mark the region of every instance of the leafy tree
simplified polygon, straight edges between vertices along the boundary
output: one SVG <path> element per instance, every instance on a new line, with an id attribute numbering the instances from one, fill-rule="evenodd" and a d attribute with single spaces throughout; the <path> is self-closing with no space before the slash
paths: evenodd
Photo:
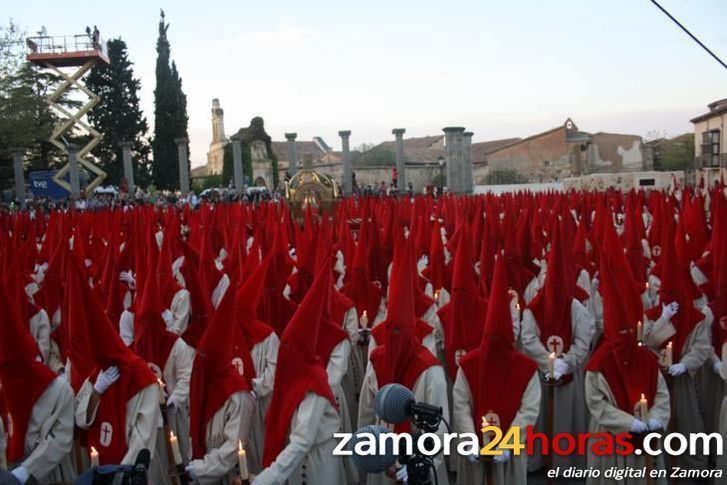
<path id="1" fill-rule="evenodd" d="M 120 39 L 114 39 L 107 42 L 110 65 L 103 64 L 94 68 L 86 80 L 86 86 L 100 96 L 101 100 L 88 114 L 89 123 L 105 136 L 91 153 L 97 158 L 99 166 L 108 173 L 107 182 L 113 184 L 118 184 L 123 175 L 123 161 L 122 150 L 118 143 L 125 141 L 132 141 L 131 153 L 134 164 L 134 179 L 137 185 L 146 186 L 151 180 L 151 169 L 149 159 L 150 148 L 146 138 L 148 130 L 148 125 L 140 107 L 139 96 L 140 80 L 134 77 L 133 64 L 129 59 L 125 42 Z"/>
<path id="2" fill-rule="evenodd" d="M 695 143 L 694 138 L 694 134 L 688 133 L 674 138 L 662 140 L 655 151 L 655 159 L 654 163 L 656 169 L 668 171 L 689 169 L 694 167 Z"/>
<path id="3" fill-rule="evenodd" d="M 187 137 L 187 128 L 186 97 L 182 90 L 182 81 L 175 64 L 170 60 L 170 45 L 166 35 L 170 24 L 165 22 L 165 16 L 162 10 L 159 25 L 159 36 L 157 42 L 156 85 L 154 93 L 155 99 L 155 114 L 154 137 L 152 144 L 153 158 L 153 178 L 156 186 L 160 189 L 173 189 L 179 187 L 177 148 L 174 139 L 181 137 Z"/>
<path id="4" fill-rule="evenodd" d="M 485 178 L 485 185 L 495 185 L 518 184 L 527 183 L 528 179 L 517 171 L 518 170 L 507 168 L 498 168 L 490 171 Z"/>
<path id="5" fill-rule="evenodd" d="M 62 80 L 59 76 L 38 67 L 25 60 L 25 32 L 16 24 L 10 22 L 8 26 L 0 27 L 0 161 L 2 185 L 9 186 L 12 182 L 12 157 L 9 150 L 14 147 L 23 147 L 26 152 L 26 168 L 33 170 L 45 170 L 58 167 L 66 162 L 66 155 L 48 141 L 54 127 L 61 120 L 46 102 L 46 98 Z M 58 101 L 65 109 L 72 111 L 78 108 L 81 103 L 67 95 Z M 79 133 L 71 133 L 65 139 L 69 142 L 77 142 Z"/>

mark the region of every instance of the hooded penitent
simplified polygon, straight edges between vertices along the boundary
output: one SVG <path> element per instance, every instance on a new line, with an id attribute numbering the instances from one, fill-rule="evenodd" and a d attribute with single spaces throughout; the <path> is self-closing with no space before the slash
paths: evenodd
<path id="1" fill-rule="evenodd" d="M 655 321 L 659 319 L 662 311 L 662 304 L 668 304 L 672 302 L 679 302 L 679 312 L 671 318 L 671 323 L 676 328 L 676 333 L 673 338 L 673 354 L 676 363 L 681 358 L 685 343 L 691 333 L 704 318 L 704 314 L 695 308 L 694 301 L 699 295 L 689 273 L 689 262 L 685 259 L 684 254 L 678 251 L 673 230 L 665 227 L 664 234 L 664 239 L 662 243 L 662 258 L 654 270 L 658 270 L 658 275 L 661 281 L 659 292 L 659 300 L 660 304 L 655 306 L 646 312 L 648 318 Z M 665 341 L 662 346 L 666 347 L 669 343 Z"/>
<path id="2" fill-rule="evenodd" d="M 234 334 L 234 342 L 232 354 L 232 358 L 236 368 L 247 381 L 252 389 L 252 381 L 256 376 L 255 368 L 250 353 L 255 345 L 261 342 L 273 332 L 272 328 L 260 320 L 257 315 L 257 308 L 264 292 L 264 286 L 270 257 L 268 255 L 237 290 L 236 295 L 236 309 L 235 316 L 237 323 Z"/>
<path id="3" fill-rule="evenodd" d="M 195 459 L 201 459 L 206 453 L 206 431 L 208 422 L 233 394 L 245 390 L 249 390 L 247 383 L 232 364 L 234 340 L 232 337 L 237 325 L 234 315 L 235 309 L 235 299 L 231 291 L 227 291 L 222 299 L 202 337 L 198 343 L 190 383 L 190 434 L 192 441 L 192 454 Z"/>
<path id="4" fill-rule="evenodd" d="M 487 306 L 485 299 L 481 296 L 479 283 L 473 267 L 474 259 L 471 236 L 468 231 L 461 240 L 454 257 L 454 274 L 452 280 L 452 293 L 451 300 L 439 310 L 438 314 L 443 326 L 445 341 L 445 356 L 448 373 L 453 381 L 456 377 L 458 356 L 463 352 L 467 352 L 478 346 Z"/>
<path id="5" fill-rule="evenodd" d="M 422 346 L 417 334 L 418 321 L 425 326 L 429 326 L 417 318 L 415 313 L 414 290 L 414 266 L 411 240 L 399 246 L 400 250 L 396 252 L 392 271 L 387 312 L 387 318 L 375 328 L 374 333 L 378 346 L 371 354 L 370 359 L 375 371 L 379 388 L 390 383 L 399 383 L 411 389 L 423 371 L 439 363 L 429 350 Z M 375 332 L 380 327 L 380 332 Z"/>
<path id="6" fill-rule="evenodd" d="M 147 362 L 158 377 L 162 379 L 162 373 L 171 351 L 174 345 L 179 337 L 166 329 L 166 325 L 162 317 L 163 308 L 161 304 L 157 275 L 149 274 L 142 294 L 140 308 L 135 319 L 135 337 L 132 346 L 133 351 Z"/>
<path id="7" fill-rule="evenodd" d="M 86 443 L 99 451 L 101 464 L 120 463 L 127 450 L 126 435 L 126 410 L 127 402 L 143 389 L 156 383 L 156 376 L 149 368 L 144 360 L 125 346 L 116 329 L 106 316 L 101 305 L 83 277 L 83 272 L 76 264 L 72 264 L 68 270 L 67 289 L 68 320 L 71 344 L 72 380 L 75 390 L 79 387 L 77 383 L 87 378 L 93 383 L 99 372 L 113 366 L 119 367 L 120 378 L 103 394 L 94 422 L 88 430 Z"/>
<path id="8" fill-rule="evenodd" d="M 10 463 L 15 462 L 23 458 L 26 432 L 32 409 L 36 402 L 56 376 L 41 361 L 37 345 L 27 329 L 27 322 L 22 322 L 17 310 L 15 300 L 11 298 L 3 284 L 0 288 L 0 305 L 3 309 L 4 316 L 0 323 L 0 407 L 5 413 L 1 417 L 6 430 L 13 430 L 8 436 L 6 454 Z"/>
<path id="9" fill-rule="evenodd" d="M 263 466 L 267 466 L 274 461 L 285 445 L 289 432 L 292 416 L 309 391 L 329 400 L 332 405 L 336 405 L 335 398 L 329 384 L 325 366 L 317 352 L 321 322 L 326 310 L 323 295 L 331 290 L 332 280 L 330 271 L 321 271 L 290 321 L 282 335 L 275 375 L 275 383 L 266 417 L 266 428 L 264 444 Z"/>
<path id="10" fill-rule="evenodd" d="M 633 414 L 643 392 L 650 404 L 654 404 L 657 388 L 659 368 L 657 359 L 653 353 L 637 342 L 637 326 L 643 317 L 643 306 L 640 293 L 640 286 L 631 273 L 630 266 L 624 255 L 623 248 L 612 225 L 606 225 L 601 255 L 600 273 L 601 277 L 599 290 L 603 298 L 604 340 L 589 361 L 586 370 L 601 373 L 606 380 L 619 408 L 629 414 Z"/>
<path id="11" fill-rule="evenodd" d="M 362 223 L 362 227 L 356 247 L 354 258 L 351 268 L 347 272 L 347 281 L 341 289 L 341 292 L 353 301 L 356 307 L 359 318 L 366 312 L 371 322 L 377 314 L 381 299 L 381 289 L 372 282 L 368 266 L 368 251 L 366 237 L 365 233 L 367 225 Z"/>
<path id="12" fill-rule="evenodd" d="M 568 351 L 572 341 L 572 330 L 571 309 L 572 301 L 579 290 L 575 283 L 575 276 L 568 269 L 562 244 L 560 223 L 554 222 L 553 235 L 547 265 L 547 269 L 544 286 L 538 293 L 529 306 L 539 327 L 541 341 L 548 351 L 560 355 Z"/>
<path id="13" fill-rule="evenodd" d="M 496 259 L 491 291 L 488 303 L 483 337 L 478 347 L 461 358 L 460 365 L 471 390 L 473 406 L 472 413 L 475 429 L 480 429 L 482 417 L 487 416 L 491 422 L 496 417 L 500 427 L 503 431 L 508 429 L 519 409 L 524 392 L 537 369 L 536 362 L 514 349 L 514 337 L 509 303 L 510 299 L 503 258 L 499 255 Z"/>

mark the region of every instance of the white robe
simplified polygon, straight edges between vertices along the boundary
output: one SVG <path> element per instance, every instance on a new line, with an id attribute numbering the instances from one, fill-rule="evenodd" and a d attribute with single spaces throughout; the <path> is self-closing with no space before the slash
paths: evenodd
<path id="1" fill-rule="evenodd" d="M 72 482 L 75 478 L 71 455 L 73 440 L 74 418 L 74 396 L 71 388 L 62 378 L 57 377 L 37 400 L 33 407 L 29 420 L 24 443 L 25 455 L 15 466 L 23 465 L 36 480 L 43 483 L 60 482 Z"/>
<path id="2" fill-rule="evenodd" d="M 44 364 L 49 362 L 51 342 L 50 336 L 51 330 L 50 321 L 47 313 L 43 308 L 30 318 L 29 323 L 30 332 L 37 344 L 41 354 Z"/>
<path id="3" fill-rule="evenodd" d="M 585 403 L 583 377 L 583 366 L 590 347 L 594 330 L 594 318 L 578 300 L 572 299 L 571 306 L 572 340 L 570 347 L 561 357 L 568 365 L 574 378 L 570 383 L 553 389 L 554 395 L 553 403 L 554 407 L 552 429 L 554 433 L 585 433 L 588 419 Z M 540 337 L 540 329 L 531 311 L 527 308 L 523 313 L 521 340 L 525 352 L 536 361 L 543 375 L 548 371 L 548 357 L 550 353 L 543 344 Z M 547 421 L 549 401 L 547 397 L 547 389 L 543 387 L 543 399 L 541 399 L 541 411 L 535 430 L 539 432 L 547 432 Z M 555 455 L 553 459 L 553 466 L 585 466 L 585 458 L 576 456 L 564 457 Z M 531 471 L 539 469 L 543 466 L 544 457 L 537 453 L 529 458 L 528 466 Z M 539 451 L 539 441 L 534 448 Z"/>
<path id="4" fill-rule="evenodd" d="M 412 391 L 417 402 L 424 402 L 442 408 L 444 418 L 450 416 L 447 394 L 447 383 L 443 367 L 436 365 L 425 370 L 414 383 Z M 359 405 L 358 428 L 372 424 L 383 424 L 375 415 L 374 408 L 374 401 L 379 388 L 375 371 L 373 366 L 369 361 L 361 392 L 361 399 Z M 434 463 L 439 485 L 445 485 L 449 483 L 446 467 L 441 453 L 434 458 Z M 366 474 L 366 483 L 370 485 L 391 483 L 384 473 Z M 441 438 L 446 430 L 445 423 L 441 423 L 437 433 Z"/>
<path id="5" fill-rule="evenodd" d="M 179 335 L 184 334 L 189 324 L 190 317 L 193 310 L 191 307 L 191 297 L 189 291 L 183 288 L 176 292 L 173 298 L 169 308 L 172 313 L 172 321 L 169 323 L 168 330 Z"/>
<path id="6" fill-rule="evenodd" d="M 238 461 L 238 451 L 239 441 L 246 448 L 255 405 L 252 395 L 248 392 L 241 391 L 233 394 L 227 399 L 222 407 L 215 413 L 207 424 L 205 437 L 206 453 L 202 459 L 192 460 L 189 465 L 193 467 L 197 482 L 201 484 L 226 483 L 235 475 L 239 476 Z"/>
<path id="7" fill-rule="evenodd" d="M 158 423 L 161 419 L 159 404 L 159 389 L 158 384 L 154 383 L 142 389 L 128 400 L 126 404 L 126 421 L 125 432 L 127 447 L 127 451 L 120 464 L 134 464 L 138 453 L 143 449 L 148 449 L 152 457 L 152 461 L 156 461 L 155 447 Z M 87 379 L 83 384 L 76 398 L 76 404 L 75 421 L 77 426 L 82 429 L 89 429 L 96 419 L 96 408 L 87 419 L 88 408 L 93 389 L 91 382 Z M 103 455 L 103 449 L 99 449 L 99 453 Z"/>
<path id="8" fill-rule="evenodd" d="M 333 405 L 325 398 L 309 391 L 293 415 L 287 444 L 270 465 L 254 478 L 253 485 L 299 485 L 308 484 L 313 485 L 342 484 L 346 483 L 343 463 L 340 457 L 331 456 L 338 441 L 332 436 L 340 429 L 340 417 Z"/>
<path id="9" fill-rule="evenodd" d="M 591 415 L 589 432 L 593 434 L 600 433 L 628 433 L 633 422 L 636 418 L 620 409 L 603 374 L 589 371 L 586 375 L 585 384 L 587 405 Z M 647 465 L 646 455 L 620 456 L 616 454 L 601 456 L 597 456 L 592 452 L 589 440 L 587 460 L 588 467 L 594 467 L 602 472 L 602 476 L 597 479 L 591 478 L 587 480 L 587 485 L 610 485 L 614 482 L 613 478 L 603 478 L 603 472 L 613 467 L 623 470 L 627 467 L 641 469 Z M 658 377 L 657 392 L 654 402 L 649 408 L 649 419 L 656 419 L 666 427 L 670 417 L 669 395 L 665 380 L 660 373 Z M 664 469 L 664 460 L 663 455 L 649 459 L 651 469 Z M 626 478 L 618 484 L 627 485 L 646 485 L 647 480 L 638 478 Z M 655 478 L 653 483 L 663 485 L 667 483 L 666 479 L 659 479 Z"/>
<path id="10" fill-rule="evenodd" d="M 256 403 L 247 452 L 249 473 L 258 473 L 262 468 L 263 443 L 265 432 L 265 419 L 270 400 L 271 399 L 278 353 L 280 342 L 275 332 L 271 332 L 269 336 L 251 348 L 251 356 L 257 377 L 253 378 L 253 390 L 256 395 Z"/>
<path id="11" fill-rule="evenodd" d="M 473 404 L 471 390 L 465 374 L 459 369 L 457 375 L 453 389 L 453 423 L 454 431 L 458 433 L 472 433 L 479 436 L 482 431 L 475 429 L 472 413 Z M 520 426 L 520 443 L 524 444 L 527 437 L 526 430 L 528 426 L 534 426 L 537 420 L 540 408 L 541 390 L 538 373 L 534 372 L 522 396 L 520 406 L 510 426 Z M 518 456 L 512 455 L 508 461 L 502 464 L 492 464 L 493 485 L 522 484 L 527 483 L 527 454 L 523 452 Z M 459 465 L 456 484 L 461 485 L 478 485 L 482 483 L 485 475 L 484 464 L 481 460 L 473 464 L 463 457 L 458 461 Z M 508 430 L 503 430 L 504 435 Z"/>
<path id="12" fill-rule="evenodd" d="M 340 427 L 338 432 L 352 433 L 353 429 L 352 416 L 350 412 L 347 397 L 342 386 L 342 382 L 347 372 L 351 351 L 351 345 L 349 340 L 345 339 L 335 346 L 331 352 L 327 366 L 327 371 L 329 383 L 334 395 L 338 407 Z M 344 457 L 343 460 L 346 477 L 346 483 L 353 484 L 358 483 L 358 473 L 350 459 Z"/>

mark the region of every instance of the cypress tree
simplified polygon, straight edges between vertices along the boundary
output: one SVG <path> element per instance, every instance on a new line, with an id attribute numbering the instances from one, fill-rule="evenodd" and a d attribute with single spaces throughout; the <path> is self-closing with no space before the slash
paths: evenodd
<path id="1" fill-rule="evenodd" d="M 165 22 L 165 16 L 162 9 L 159 24 L 159 36 L 157 42 L 156 85 L 154 93 L 155 99 L 155 114 L 154 139 L 152 143 L 153 157 L 153 178 L 157 189 L 175 189 L 179 187 L 178 159 L 175 138 L 187 136 L 187 126 L 186 97 L 182 91 L 181 80 L 175 65 L 171 60 L 170 53 L 170 46 L 167 36 L 169 24 Z"/>

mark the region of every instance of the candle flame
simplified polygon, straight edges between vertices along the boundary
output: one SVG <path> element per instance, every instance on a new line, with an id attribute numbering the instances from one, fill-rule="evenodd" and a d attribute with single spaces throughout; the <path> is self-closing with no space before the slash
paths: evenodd
<path id="1" fill-rule="evenodd" d="M 645 395 L 644 393 L 641 393 L 641 398 L 642 400 L 646 400 Z"/>
<path id="2" fill-rule="evenodd" d="M 245 454 L 245 451 L 242 446 L 241 440 L 238 440 L 238 444 L 239 448 L 238 447 L 240 454 Z"/>
<path id="3" fill-rule="evenodd" d="M 365 309 L 363 312 L 362 318 L 366 318 L 367 316 L 367 312 Z"/>
<path id="4" fill-rule="evenodd" d="M 551 354 L 549 356 L 550 359 L 555 359 L 556 357 L 556 356 L 555 352 L 551 352 Z"/>
<path id="5" fill-rule="evenodd" d="M 667 346 L 667 348 L 671 349 L 673 346 L 672 342 L 669 342 Z"/>
<path id="6" fill-rule="evenodd" d="M 91 454 L 98 454 L 97 449 L 96 451 L 95 447 L 91 446 Z"/>
<path id="7" fill-rule="evenodd" d="M 485 416 L 482 416 L 482 427 L 485 428 L 489 426 L 489 423 Z"/>
<path id="8" fill-rule="evenodd" d="M 175 435 L 174 435 L 173 431 L 170 431 L 170 439 L 172 440 L 176 439 Z"/>

